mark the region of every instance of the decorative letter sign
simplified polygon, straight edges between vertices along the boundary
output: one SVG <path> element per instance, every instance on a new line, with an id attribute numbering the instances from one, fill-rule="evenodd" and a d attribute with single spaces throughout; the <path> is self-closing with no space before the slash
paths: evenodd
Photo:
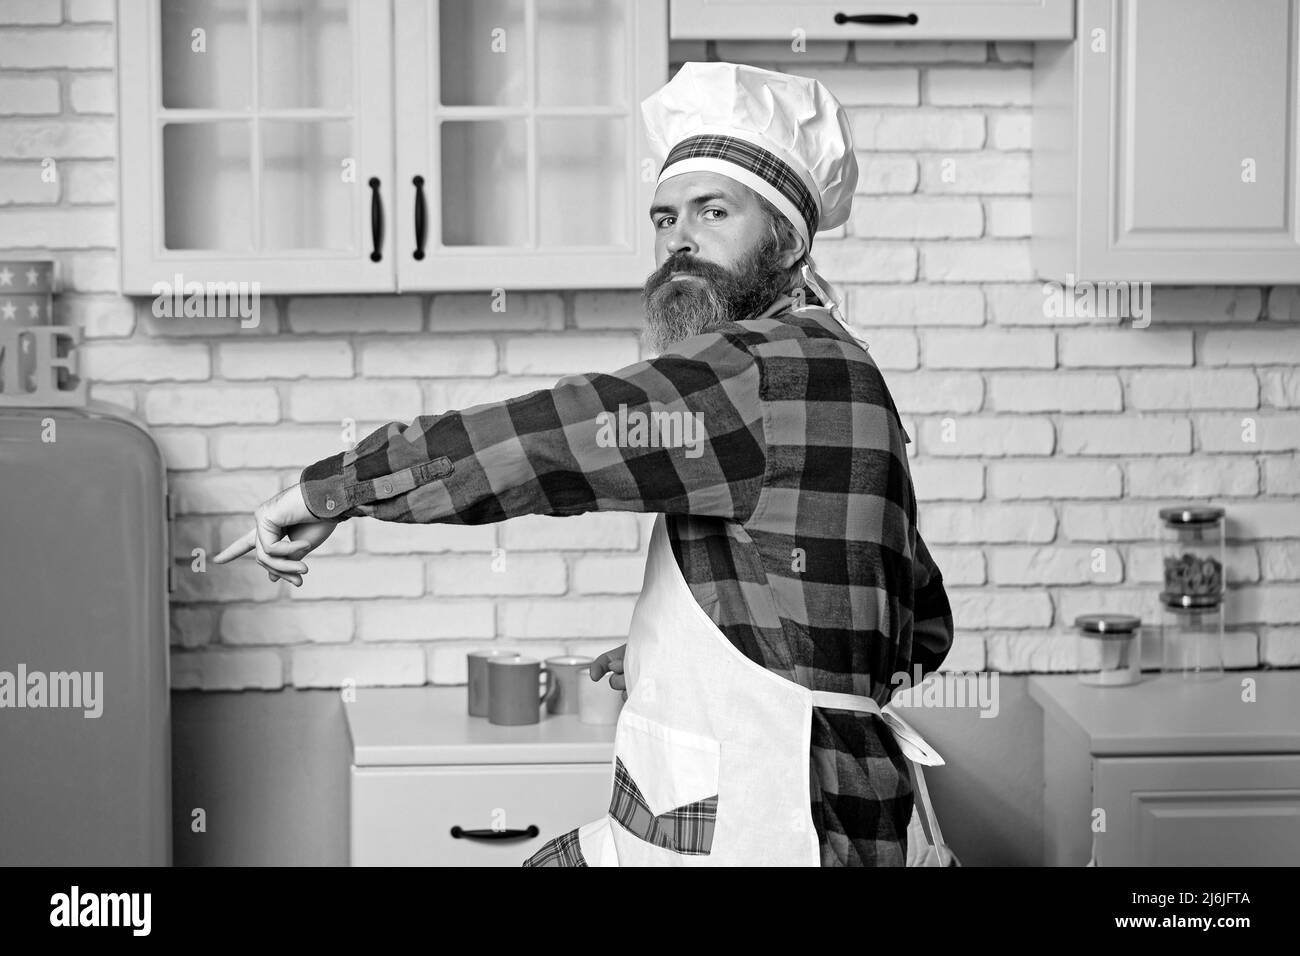
<path id="1" fill-rule="evenodd" d="M 86 382 L 80 379 L 73 388 L 61 388 L 59 383 L 73 380 L 77 371 L 75 347 L 82 339 L 80 328 L 53 325 L 54 262 L 48 261 L 11 261 L 0 261 L 0 404 L 27 406 L 67 406 L 85 404 Z M 71 343 L 60 350 L 59 341 Z"/>

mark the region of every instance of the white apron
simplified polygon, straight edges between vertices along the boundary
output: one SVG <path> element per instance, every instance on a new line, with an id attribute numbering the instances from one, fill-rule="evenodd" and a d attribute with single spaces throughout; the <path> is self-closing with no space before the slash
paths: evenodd
<path id="1" fill-rule="evenodd" d="M 635 607 L 624 659 L 628 696 L 617 724 L 610 810 L 605 816 L 577 829 L 578 846 L 589 866 L 820 865 L 819 841 L 811 816 L 810 743 L 813 706 L 880 714 L 909 760 L 939 766 L 944 760 L 897 714 L 868 697 L 814 691 L 788 680 L 752 661 L 730 642 L 695 599 L 674 557 L 662 514 L 654 524 L 641 594 Z M 933 819 L 927 793 L 921 788 L 927 819 Z"/>

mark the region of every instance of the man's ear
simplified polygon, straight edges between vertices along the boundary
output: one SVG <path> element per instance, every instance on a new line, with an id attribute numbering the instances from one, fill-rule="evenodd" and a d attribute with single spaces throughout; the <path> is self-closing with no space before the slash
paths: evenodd
<path id="1" fill-rule="evenodd" d="M 782 252 L 780 261 L 783 268 L 790 269 L 805 256 L 804 239 L 795 232 L 792 236 L 793 242 L 793 246 L 785 248 Z"/>

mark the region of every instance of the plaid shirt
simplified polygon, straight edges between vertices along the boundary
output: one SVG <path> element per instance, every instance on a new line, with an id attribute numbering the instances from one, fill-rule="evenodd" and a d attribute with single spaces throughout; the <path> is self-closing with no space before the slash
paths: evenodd
<path id="1" fill-rule="evenodd" d="M 738 322 L 680 341 L 657 357 L 612 372 L 565 376 L 550 389 L 380 427 L 351 449 L 309 465 L 300 477 L 307 505 L 318 517 L 480 524 L 528 514 L 571 515 L 597 510 L 664 513 L 675 558 L 696 599 L 731 643 L 760 665 L 811 689 L 865 695 L 887 704 L 893 691 L 892 674 L 936 670 L 951 647 L 954 626 L 942 578 L 916 528 L 917 508 L 906 452 L 907 437 L 878 366 L 824 308 L 814 307 Z M 904 865 L 906 829 L 913 801 L 906 760 L 880 717 L 817 707 L 810 742 L 812 818 L 820 839 L 822 865 Z M 703 428 L 698 442 L 610 443 L 597 421 L 618 421 L 622 413 L 696 412 Z"/>

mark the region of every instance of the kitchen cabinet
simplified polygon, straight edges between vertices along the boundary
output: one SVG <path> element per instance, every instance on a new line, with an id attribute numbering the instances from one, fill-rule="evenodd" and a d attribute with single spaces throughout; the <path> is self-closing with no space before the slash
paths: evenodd
<path id="1" fill-rule="evenodd" d="M 649 210 L 658 171 L 644 133 L 639 103 L 668 79 L 666 7 L 662 0 L 477 0 L 396 0 L 397 214 L 402 223 L 398 251 L 398 283 L 403 291 L 513 287 L 641 287 L 654 265 Z"/>
<path id="2" fill-rule="evenodd" d="M 122 292 L 155 295 L 161 282 L 169 294 L 190 283 L 246 283 L 241 289 L 261 292 L 394 291 L 395 283 L 393 200 L 392 31 L 390 3 L 362 0 L 119 0 L 118 10 Z"/>
<path id="3" fill-rule="evenodd" d="M 1033 86 L 1033 257 L 1038 277 L 1060 281 L 1122 281 L 1189 284 L 1288 284 L 1300 282 L 1300 0 L 1261 0 L 1245 5 L 1216 0 L 1079 0 L 1075 43 L 1036 46 Z"/>
<path id="4" fill-rule="evenodd" d="M 751 40 L 791 40 L 796 34 L 810 40 L 1021 40 L 1068 39 L 1073 35 L 1073 0 L 914 0 L 904 3 L 892 2 L 855 4 L 819 2 L 799 3 L 788 0 L 671 0 L 671 38 L 676 39 Z M 855 21 L 848 17 L 870 17 Z"/>
<path id="5" fill-rule="evenodd" d="M 1045 787 L 1044 807 L 1045 865 L 1082 867 L 1092 859 L 1100 866 L 1248 866 L 1293 865 L 1300 859 L 1300 671 L 1231 671 L 1216 679 L 1193 680 L 1171 675 L 1146 674 L 1141 683 L 1123 688 L 1082 685 L 1074 675 L 1035 676 L 1029 679 L 1029 695 L 1043 707 Z"/>
<path id="6" fill-rule="evenodd" d="M 640 123 L 639 101 L 668 79 L 667 0 L 118 0 L 122 290 L 128 294 L 158 294 L 158 283 L 243 283 L 264 294 L 516 288 L 639 288 L 654 265 L 648 211 L 657 172 Z"/>
<path id="7" fill-rule="evenodd" d="M 345 702 L 345 718 L 351 743 L 350 790 L 350 864 L 356 866 L 519 866 L 549 840 L 606 814 L 612 789 L 614 725 L 583 725 L 575 715 L 542 715 L 539 724 L 507 727 L 467 714 L 467 688 L 461 687 L 357 688 L 355 701 Z"/>

